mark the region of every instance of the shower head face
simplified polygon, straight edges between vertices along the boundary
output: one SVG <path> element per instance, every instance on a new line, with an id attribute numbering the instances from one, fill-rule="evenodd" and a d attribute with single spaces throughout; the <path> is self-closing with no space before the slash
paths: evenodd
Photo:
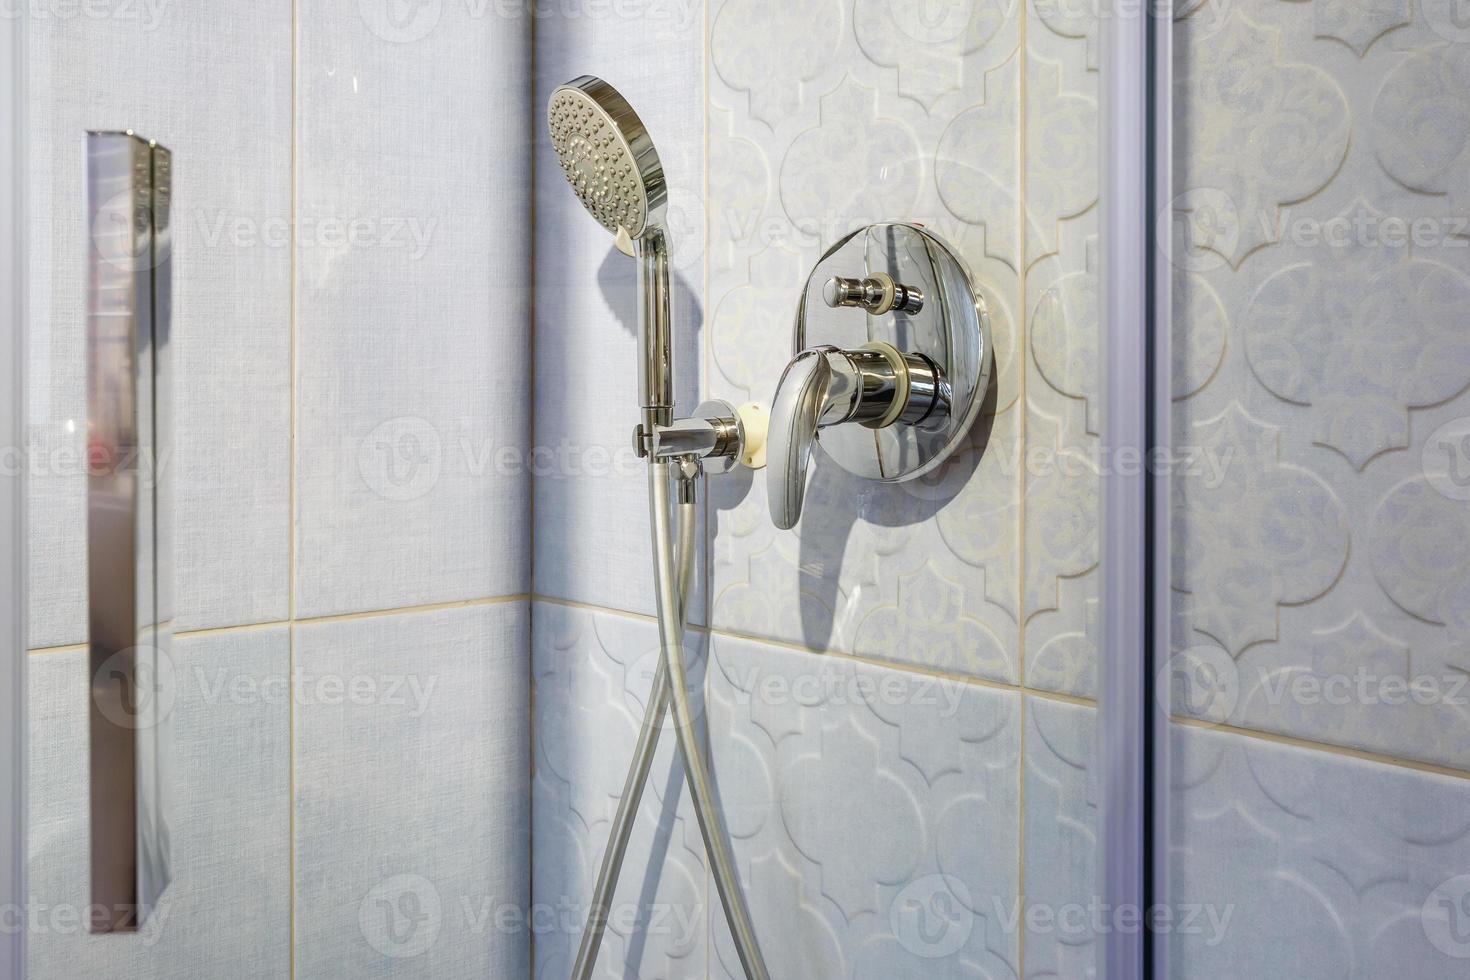
<path id="1" fill-rule="evenodd" d="M 662 227 L 667 195 L 662 168 L 651 138 L 629 103 L 610 84 L 591 76 L 582 76 L 554 90 L 547 111 L 551 142 L 565 176 L 585 208 L 610 232 L 623 231 L 636 241 L 649 230 Z"/>

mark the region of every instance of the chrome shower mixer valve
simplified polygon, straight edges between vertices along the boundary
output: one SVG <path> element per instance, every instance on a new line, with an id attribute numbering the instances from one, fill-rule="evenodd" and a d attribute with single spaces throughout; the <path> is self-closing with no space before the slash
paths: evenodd
<path id="1" fill-rule="evenodd" d="M 783 372 L 772 404 L 768 441 L 768 500 L 773 523 L 790 530 L 801 516 L 810 459 L 815 446 L 849 473 L 884 482 L 901 482 L 929 473 L 951 455 L 976 421 L 992 380 L 993 368 L 989 316 L 961 257 L 934 234 L 914 224 L 884 223 L 861 228 L 841 240 L 820 259 L 809 278 L 798 309 L 794 357 Z M 843 273 L 854 269 L 868 269 L 861 277 Z"/>

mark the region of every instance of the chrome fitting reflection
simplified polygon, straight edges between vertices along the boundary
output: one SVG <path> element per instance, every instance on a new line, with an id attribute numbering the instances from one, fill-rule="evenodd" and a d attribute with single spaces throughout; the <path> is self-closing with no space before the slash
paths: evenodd
<path id="1" fill-rule="evenodd" d="M 709 470 L 716 473 L 728 472 L 743 455 L 746 445 L 746 433 L 741 417 L 734 407 L 724 401 L 709 401 L 700 405 L 695 416 L 645 428 L 640 425 L 635 433 L 635 446 L 646 446 L 646 452 L 640 452 L 640 456 L 647 455 L 652 461 L 693 459 L 703 461 Z"/>
<path id="2" fill-rule="evenodd" d="M 895 282 L 889 275 L 880 272 L 862 279 L 833 276 L 824 284 L 823 295 L 826 304 L 831 308 L 854 307 L 865 309 L 870 315 L 879 316 L 894 310 L 910 314 L 917 314 L 923 309 L 924 294 L 916 287 Z"/>
<path id="3" fill-rule="evenodd" d="M 800 517 L 811 451 L 820 429 L 852 422 L 877 430 L 900 422 L 912 425 L 949 414 L 949 386 L 933 360 L 919 353 L 905 354 L 882 342 L 849 351 L 827 345 L 801 351 L 788 365 L 779 384 L 772 408 L 768 462 L 768 500 L 774 525 L 783 530 L 792 528 Z"/>

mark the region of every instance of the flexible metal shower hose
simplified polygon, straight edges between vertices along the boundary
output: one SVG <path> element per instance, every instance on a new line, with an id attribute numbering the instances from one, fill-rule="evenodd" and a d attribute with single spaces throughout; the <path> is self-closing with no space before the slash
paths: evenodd
<path id="1" fill-rule="evenodd" d="M 662 652 L 636 747 L 594 889 L 590 912 L 572 973 L 573 980 L 590 980 L 639 803 L 656 750 L 665 711 L 672 699 L 679 746 L 694 807 L 717 887 L 737 951 L 748 980 L 769 980 L 730 854 L 724 829 L 715 806 L 711 781 L 696 736 L 683 655 L 683 641 L 687 626 L 687 606 L 694 563 L 695 493 L 682 494 L 676 545 L 671 527 L 669 487 L 673 471 L 669 462 L 659 461 L 648 466 L 655 580 Z M 702 480 L 701 471 L 686 479 Z"/>
<path id="2" fill-rule="evenodd" d="M 612 900 L 643 791 L 657 747 L 669 699 L 668 671 L 664 658 L 660 655 L 634 753 L 611 828 L 610 835 L 594 887 L 587 924 L 584 930 L 572 974 L 573 980 L 589 980 L 605 930 Z M 687 623 L 687 605 L 694 560 L 695 505 L 692 501 L 680 505 L 678 533 L 679 617 L 681 624 Z"/>

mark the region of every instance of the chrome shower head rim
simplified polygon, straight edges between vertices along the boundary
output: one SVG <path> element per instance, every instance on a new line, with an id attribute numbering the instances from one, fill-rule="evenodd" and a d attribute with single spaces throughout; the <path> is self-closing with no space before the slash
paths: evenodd
<path id="1" fill-rule="evenodd" d="M 612 85 L 597 77 L 584 75 L 556 88 L 548 102 L 547 117 L 552 145 L 566 178 L 588 212 L 615 236 L 620 230 L 636 241 L 652 229 L 662 228 L 667 205 L 667 187 L 659 157 L 646 127 L 626 99 Z"/>

